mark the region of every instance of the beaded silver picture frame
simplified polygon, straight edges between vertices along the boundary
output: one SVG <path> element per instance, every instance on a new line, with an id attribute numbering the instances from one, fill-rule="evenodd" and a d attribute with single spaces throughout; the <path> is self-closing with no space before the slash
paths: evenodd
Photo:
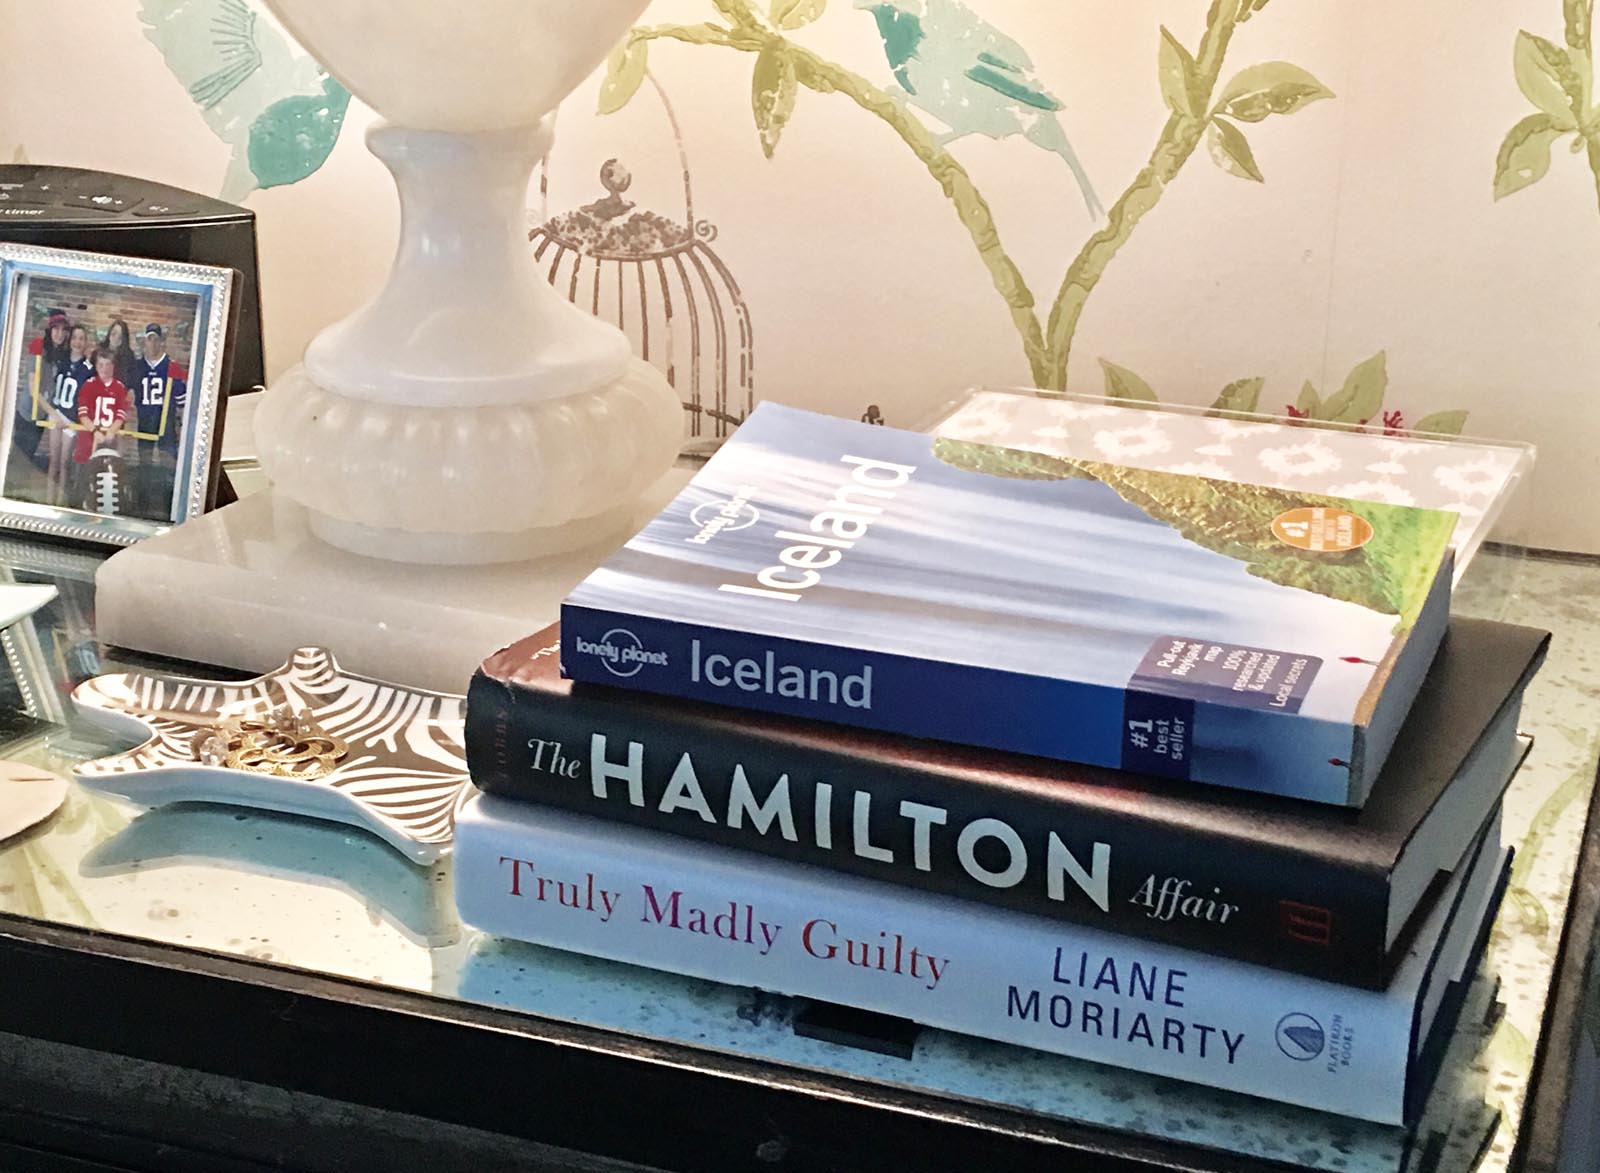
<path id="1" fill-rule="evenodd" d="M 234 271 L 226 268 L 0 243 L 0 528 L 119 546 L 153 536 L 205 510 L 214 495 L 225 363 L 233 319 Z"/>

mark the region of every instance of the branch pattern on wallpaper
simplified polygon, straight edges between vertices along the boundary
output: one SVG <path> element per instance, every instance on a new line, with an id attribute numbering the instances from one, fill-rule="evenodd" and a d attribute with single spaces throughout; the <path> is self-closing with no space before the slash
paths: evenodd
<path id="1" fill-rule="evenodd" d="M 1006 306 L 1036 387 L 1065 390 L 1072 351 L 1085 308 L 1108 268 L 1202 143 L 1216 166 L 1245 181 L 1264 182 L 1264 173 L 1243 127 L 1290 114 L 1335 95 L 1310 72 L 1284 60 L 1247 65 L 1222 81 L 1234 33 L 1270 0 L 1212 0 L 1200 38 L 1192 52 L 1168 27 L 1158 29 L 1157 80 L 1168 115 L 1146 162 L 1106 212 L 1061 123 L 1064 104 L 1037 80 L 1025 49 L 957 0 L 853 0 L 874 18 L 895 85 L 888 89 L 821 57 L 789 36 L 823 16 L 828 0 L 771 0 L 764 13 L 748 0 L 710 0 L 720 20 L 636 27 L 612 54 L 599 98 L 602 115 L 626 107 L 648 74 L 650 44 L 663 41 L 720 47 L 752 55 L 751 111 L 761 150 L 772 159 L 805 91 L 844 96 L 885 125 L 920 161 L 945 195 Z M 1035 146 L 1062 156 L 1097 227 L 1070 260 L 1046 314 L 1005 245 L 990 204 L 949 146 L 970 133 L 999 139 L 1019 135 Z M 1324 401 L 1309 382 L 1285 415 L 1379 427 L 1392 433 L 1406 427 L 1399 411 L 1383 411 L 1387 373 L 1382 352 L 1356 368 L 1342 390 Z M 1133 401 L 1157 401 L 1150 386 L 1127 369 L 1102 358 L 1107 395 Z M 1215 400 L 1213 411 L 1257 411 L 1265 380 L 1247 377 L 1229 384 Z M 1416 430 L 1460 432 L 1465 412 L 1436 412 L 1409 426 Z M 921 110 L 949 129 L 937 135 L 913 110 Z"/>
<path id="2" fill-rule="evenodd" d="M 962 0 L 848 0 L 875 28 L 891 78 L 882 86 L 808 49 L 794 37 L 827 14 L 829 0 L 708 0 L 714 19 L 699 23 L 645 25 L 634 29 L 610 57 L 600 93 L 601 114 L 628 106 L 648 75 L 651 44 L 665 41 L 735 50 L 752 57 L 749 105 L 760 149 L 774 157 L 804 93 L 841 95 L 880 123 L 918 160 L 945 196 L 1001 298 L 1036 387 L 1063 390 L 1083 314 L 1106 272 L 1202 144 L 1217 167 L 1247 182 L 1265 181 L 1247 129 L 1335 96 L 1311 72 L 1284 60 L 1227 69 L 1235 33 L 1272 0 L 1211 0 L 1194 46 L 1164 26 L 1151 38 L 1156 77 L 1167 115 L 1145 162 L 1107 208 L 1067 135 L 1065 104 L 1037 77 L 1026 49 Z M 259 16 L 259 0 L 139 0 L 144 29 L 217 133 L 235 148 L 223 194 L 236 200 L 253 188 L 294 182 L 319 169 L 339 135 L 349 94 Z M 970 135 L 1017 140 L 1061 158 L 1094 228 L 1072 257 L 1045 308 L 1007 250 L 988 198 L 950 148 Z M 1551 145 L 1570 134 L 1574 152 L 1586 148 L 1600 193 L 1600 114 L 1591 109 L 1590 31 L 1593 0 L 1565 0 L 1567 49 L 1527 32 L 1518 36 L 1517 81 L 1538 110 L 1516 126 L 1501 149 L 1495 184 L 1497 198 L 1527 186 L 1548 171 Z M 1267 409 L 1284 415 L 1398 430 L 1459 432 L 1465 412 L 1436 412 L 1413 423 L 1382 403 L 1388 374 L 1373 378 L 1367 361 L 1326 401 L 1311 386 Z M 1101 358 L 1108 396 L 1154 401 L 1149 385 L 1123 366 Z M 1260 408 L 1263 379 L 1236 379 L 1215 398 L 1214 411 L 1251 411 Z"/>

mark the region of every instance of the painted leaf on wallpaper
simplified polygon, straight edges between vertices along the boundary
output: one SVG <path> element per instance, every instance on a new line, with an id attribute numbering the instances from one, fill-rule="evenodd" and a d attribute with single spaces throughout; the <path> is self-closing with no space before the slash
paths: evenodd
<path id="1" fill-rule="evenodd" d="M 1160 29 L 1160 48 L 1158 62 L 1161 94 L 1169 110 L 1184 117 L 1197 118 L 1205 106 L 1197 63 L 1187 50 L 1163 24 Z"/>
<path id="2" fill-rule="evenodd" d="M 1517 83 L 1524 95 L 1540 110 L 1547 114 L 1561 131 L 1576 130 L 1586 113 L 1582 79 L 1565 51 L 1545 38 L 1524 30 L 1519 32 L 1514 51 L 1514 70 Z"/>
<path id="3" fill-rule="evenodd" d="M 1574 50 L 1587 54 L 1590 49 L 1590 27 L 1592 18 L 1593 0 L 1564 0 L 1565 38 L 1568 46 Z"/>
<path id="4" fill-rule="evenodd" d="M 1318 100 L 1330 99 L 1336 96 L 1308 71 L 1284 61 L 1272 61 L 1244 68 L 1223 90 L 1219 103 L 1220 112 L 1236 120 L 1249 123 L 1261 122 L 1269 116 L 1291 114 Z"/>
<path id="5" fill-rule="evenodd" d="M 759 53 L 755 61 L 752 78 L 752 106 L 763 152 L 769 159 L 773 157 L 779 140 L 797 105 L 798 83 L 794 61 L 783 48 L 768 48 Z"/>
<path id="6" fill-rule="evenodd" d="M 1129 369 L 1102 358 L 1099 361 L 1104 373 L 1107 398 L 1131 402 L 1158 403 L 1158 397 L 1149 385 L 1144 380 Z"/>
<path id="7" fill-rule="evenodd" d="M 1370 424 L 1388 433 L 1404 432 L 1403 415 L 1400 411 L 1384 412 L 1384 402 L 1388 390 L 1387 351 L 1380 351 L 1352 368 L 1340 390 L 1324 400 L 1310 381 L 1306 381 L 1295 404 L 1286 406 L 1286 414 L 1293 418 L 1366 426 Z"/>
<path id="8" fill-rule="evenodd" d="M 1521 119 L 1502 141 L 1495 160 L 1494 195 L 1497 200 L 1533 185 L 1549 173 L 1553 146 L 1567 134 L 1573 134 L 1572 154 L 1584 153 L 1600 199 L 1600 109 L 1593 104 L 1594 72 L 1591 47 L 1594 0 L 1563 0 L 1565 48 L 1525 29 L 1518 32 L 1512 57 L 1517 87 L 1539 112 Z"/>
<path id="9" fill-rule="evenodd" d="M 266 188 L 296 183 L 314 173 L 325 162 L 337 140 L 348 108 L 350 94 L 335 80 L 325 75 L 321 95 L 295 95 L 276 101 L 251 124 L 246 153 L 247 164 L 259 187 Z"/>
<path id="10" fill-rule="evenodd" d="M 1342 388 L 1325 402 L 1317 418 L 1346 423 L 1364 423 L 1378 416 L 1382 408 L 1388 384 L 1386 351 L 1381 351 L 1354 368 L 1347 377 Z"/>
<path id="11" fill-rule="evenodd" d="M 1311 381 L 1307 380 L 1304 384 L 1295 404 L 1290 410 L 1291 414 L 1300 418 L 1321 418 L 1322 403 L 1320 395 Z"/>
<path id="12" fill-rule="evenodd" d="M 606 72 L 601 85 L 596 112 L 602 115 L 612 114 L 623 108 L 634 96 L 644 81 L 648 68 L 648 42 L 635 38 L 630 35 L 614 49 L 607 59 Z"/>
<path id="13" fill-rule="evenodd" d="M 1467 411 L 1455 410 L 1431 413 L 1420 418 L 1411 430 L 1420 433 L 1448 435 L 1460 435 L 1465 427 L 1468 416 Z"/>
<path id="14" fill-rule="evenodd" d="M 1218 415 L 1226 413 L 1253 413 L 1257 411 L 1261 394 L 1266 380 L 1260 376 L 1235 381 L 1224 388 L 1212 405 L 1208 415 Z"/>
<path id="15" fill-rule="evenodd" d="M 1580 113 L 1584 131 L 1593 126 L 1596 112 L 1590 101 L 1593 92 L 1594 72 L 1592 58 L 1588 49 L 1580 49 L 1569 47 L 1565 50 L 1567 60 L 1580 79 L 1580 87 L 1581 95 L 1576 108 Z"/>
<path id="16" fill-rule="evenodd" d="M 1503 141 L 1497 157 L 1493 194 L 1497 200 L 1531 185 L 1544 177 L 1550 168 L 1552 146 L 1563 134 L 1547 113 L 1538 113 L 1527 116 L 1517 123 Z"/>
<path id="17" fill-rule="evenodd" d="M 1247 140 L 1242 131 L 1221 117 L 1215 117 L 1210 120 L 1207 132 L 1208 147 L 1213 160 L 1225 171 L 1240 178 L 1260 182 L 1264 179 Z"/>
<path id="18" fill-rule="evenodd" d="M 221 187 L 222 198 L 238 202 L 255 189 L 299 182 L 322 166 L 339 137 L 350 100 L 348 92 L 246 0 L 140 0 L 140 18 L 147 38 L 159 50 L 169 70 L 184 85 L 211 131 L 232 148 L 232 157 Z"/>
<path id="19" fill-rule="evenodd" d="M 827 0 L 773 0 L 770 12 L 772 23 L 782 30 L 795 30 L 818 19 L 824 14 Z"/>
<path id="20" fill-rule="evenodd" d="M 1156 405 L 1161 400 L 1147 382 L 1130 370 L 1102 358 L 1099 361 L 1105 373 L 1105 393 L 1107 398 L 1131 404 L 1147 403 Z M 1261 376 L 1234 381 L 1224 388 L 1206 414 L 1216 416 L 1231 413 L 1252 413 L 1257 411 L 1260 397 L 1266 381 Z"/>

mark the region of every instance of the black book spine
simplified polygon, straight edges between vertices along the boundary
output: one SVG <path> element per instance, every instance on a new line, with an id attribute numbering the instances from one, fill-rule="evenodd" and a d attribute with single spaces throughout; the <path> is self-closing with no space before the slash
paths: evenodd
<path id="1" fill-rule="evenodd" d="M 1126 799 L 1087 807 L 958 771 L 826 748 L 814 738 L 793 741 L 744 728 L 736 714 L 710 722 L 665 706 L 624 704 L 582 689 L 559 693 L 498 681 L 480 672 L 470 687 L 464 740 L 472 779 L 485 792 L 924 890 L 1369 988 L 1383 988 L 1389 975 L 1385 935 L 1387 878 L 1263 836 L 1217 834 L 1142 811 L 1138 791 L 1122 792 Z"/>

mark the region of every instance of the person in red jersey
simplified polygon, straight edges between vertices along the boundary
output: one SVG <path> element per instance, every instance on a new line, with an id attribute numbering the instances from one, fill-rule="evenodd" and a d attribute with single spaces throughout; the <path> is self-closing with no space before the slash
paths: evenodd
<path id="1" fill-rule="evenodd" d="M 74 461 L 78 466 L 87 463 L 96 448 L 105 444 L 121 431 L 133 407 L 131 395 L 126 385 L 116 378 L 115 357 L 110 349 L 102 347 L 95 351 L 93 362 L 96 376 L 79 388 L 77 406 L 78 422 L 86 429 L 78 433 Z"/>

